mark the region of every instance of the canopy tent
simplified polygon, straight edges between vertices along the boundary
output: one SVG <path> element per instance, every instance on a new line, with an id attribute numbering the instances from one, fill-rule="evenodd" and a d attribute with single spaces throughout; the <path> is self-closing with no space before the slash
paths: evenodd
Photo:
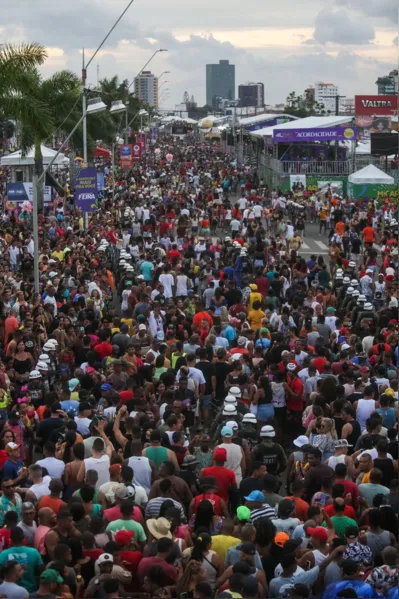
<path id="1" fill-rule="evenodd" d="M 283 113 L 264 113 L 248 117 L 242 117 L 238 118 L 239 125 L 245 127 L 255 125 L 259 123 L 266 122 L 270 120 L 279 119 L 285 119 L 290 118 L 288 119 L 298 120 L 298 117 Z"/>
<path id="2" fill-rule="evenodd" d="M 394 184 L 394 178 L 384 172 L 375 166 L 371 164 L 354 173 L 349 176 L 348 181 L 353 184 L 360 185 L 390 185 Z"/>
<path id="3" fill-rule="evenodd" d="M 291 129 L 302 129 L 325 128 L 336 127 L 344 124 L 351 120 L 350 116 L 343 117 L 337 116 L 311 116 L 301 119 L 295 120 L 278 125 L 267 127 L 250 132 L 250 136 L 262 137 L 267 136 L 272 137 L 275 130 L 284 129 L 282 130 Z"/>
<path id="4" fill-rule="evenodd" d="M 95 157 L 98 158 L 111 158 L 111 151 L 105 148 L 98 146 L 97 146 L 95 150 Z"/>
<path id="5" fill-rule="evenodd" d="M 32 166 L 35 164 L 34 157 L 34 149 L 32 146 L 23 157 L 21 150 L 8 155 L 1 158 L 1 166 Z M 47 166 L 58 152 L 41 144 L 41 151 L 43 159 L 43 165 Z M 69 159 L 61 152 L 53 164 L 60 166 L 64 166 L 69 164 Z"/>

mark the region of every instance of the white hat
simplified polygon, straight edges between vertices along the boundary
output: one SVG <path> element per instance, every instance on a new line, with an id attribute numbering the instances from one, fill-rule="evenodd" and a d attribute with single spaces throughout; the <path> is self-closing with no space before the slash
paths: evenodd
<path id="1" fill-rule="evenodd" d="M 240 346 L 244 346 L 245 348 L 247 341 L 246 337 L 240 336 L 237 341 L 237 344 Z"/>
<path id="2" fill-rule="evenodd" d="M 141 330 L 146 330 L 147 328 L 145 324 L 140 324 L 138 328 L 139 332 Z"/>
<path id="3" fill-rule="evenodd" d="M 46 342 L 43 346 L 43 350 L 48 351 L 54 351 L 55 347 L 54 345 L 49 343 L 50 342 Z"/>
<path id="4" fill-rule="evenodd" d="M 350 278 L 347 276 L 346 275 L 343 279 L 344 284 L 350 284 Z"/>
<path id="5" fill-rule="evenodd" d="M 241 391 L 239 387 L 235 386 L 234 386 L 229 389 L 229 396 L 234 396 L 234 398 L 241 397 Z"/>
<path id="6" fill-rule="evenodd" d="M 366 302 L 367 299 L 365 295 L 361 294 L 360 294 L 358 298 L 358 302 L 360 303 L 361 302 Z"/>
<path id="7" fill-rule="evenodd" d="M 48 371 L 48 365 L 44 362 L 39 361 L 36 365 L 36 368 L 39 370 Z"/>
<path id="8" fill-rule="evenodd" d="M 238 425 L 236 421 L 229 421 L 223 426 L 226 426 L 230 428 L 234 431 L 234 430 L 238 430 Z"/>
<path id="9" fill-rule="evenodd" d="M 336 280 L 343 280 L 344 277 L 343 276 L 340 272 L 339 274 L 336 274 L 335 277 Z"/>
<path id="10" fill-rule="evenodd" d="M 136 278 L 140 280 L 144 280 L 144 276 L 142 275 L 138 275 Z"/>
<path id="11" fill-rule="evenodd" d="M 52 271 L 49 273 L 49 277 L 52 278 L 56 277 L 59 274 L 55 271 Z"/>
<path id="12" fill-rule="evenodd" d="M 352 294 L 352 297 L 358 297 L 360 296 L 360 292 L 356 289 L 355 289 Z"/>
<path id="13" fill-rule="evenodd" d="M 398 306 L 398 302 L 396 298 L 391 298 L 390 302 L 389 303 L 389 307 L 392 308 L 397 308 Z"/>
<path id="14" fill-rule="evenodd" d="M 373 310 L 373 307 L 371 303 L 367 302 L 364 306 L 364 310 L 371 311 L 369 310 Z"/>
<path id="15" fill-rule="evenodd" d="M 104 554 L 100 555 L 96 562 L 97 565 L 100 565 L 104 563 L 113 563 L 114 561 L 112 554 L 106 553 L 102 553 Z"/>
<path id="16" fill-rule="evenodd" d="M 46 354 L 40 354 L 39 359 L 39 361 L 46 363 L 49 363 L 50 361 L 50 357 Z"/>
<path id="17" fill-rule="evenodd" d="M 290 372 L 294 372 L 295 371 L 297 367 L 296 366 L 293 362 L 289 362 L 286 367 Z"/>
<path id="18" fill-rule="evenodd" d="M 37 370 L 32 370 L 30 373 L 29 378 L 33 380 L 33 379 L 37 379 L 41 378 L 41 375 L 39 371 Z"/>
<path id="19" fill-rule="evenodd" d="M 58 347 L 58 345 L 59 345 L 57 340 L 55 339 L 49 339 L 45 342 L 48 344 L 50 344 L 56 347 Z"/>
<path id="20" fill-rule="evenodd" d="M 237 404 L 237 398 L 233 395 L 227 395 L 224 401 L 224 404 L 227 405 L 231 405 L 236 406 Z"/>
<path id="21" fill-rule="evenodd" d="M 248 412 L 243 416 L 242 423 L 250 423 L 255 424 L 257 423 L 257 419 L 254 413 Z"/>
<path id="22" fill-rule="evenodd" d="M 337 269 L 336 272 L 336 274 L 342 274 L 344 273 L 343 269 Z"/>
<path id="23" fill-rule="evenodd" d="M 352 279 L 351 281 L 351 285 L 354 287 L 359 285 L 359 283 L 356 279 Z"/>
<path id="24" fill-rule="evenodd" d="M 374 271 L 372 269 L 368 268 L 366 269 L 366 273 L 369 273 L 374 274 Z"/>
<path id="25" fill-rule="evenodd" d="M 351 287 L 351 286 L 347 288 L 347 291 L 346 291 L 348 295 L 352 295 L 354 290 L 353 287 Z"/>
<path id="26" fill-rule="evenodd" d="M 350 268 L 354 268 L 356 267 L 356 263 L 353 261 L 349 261 L 348 267 L 349 266 Z"/>
<path id="27" fill-rule="evenodd" d="M 266 425 L 264 426 L 263 426 L 260 432 L 260 436 L 263 437 L 268 437 L 272 438 L 275 437 L 275 431 L 272 425 Z"/>
<path id="28" fill-rule="evenodd" d="M 296 438 L 293 442 L 293 443 L 295 446 L 300 448 L 305 445 L 309 444 L 309 440 L 307 436 L 306 438 L 306 435 L 300 435 L 300 436 Z"/>
<path id="29" fill-rule="evenodd" d="M 350 349 L 350 345 L 346 343 L 343 343 L 341 346 L 341 350 L 345 350 Z"/>
<path id="30" fill-rule="evenodd" d="M 231 237 L 227 236 L 224 238 L 225 243 L 226 242 L 230 242 L 232 240 Z"/>
<path id="31" fill-rule="evenodd" d="M 236 406 L 229 404 L 225 404 L 227 405 L 224 405 L 222 413 L 223 416 L 235 416 L 237 415 L 237 411 Z"/>

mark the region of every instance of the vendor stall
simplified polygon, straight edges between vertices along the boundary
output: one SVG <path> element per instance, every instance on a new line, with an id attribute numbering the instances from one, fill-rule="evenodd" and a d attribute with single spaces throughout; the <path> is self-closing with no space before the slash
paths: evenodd
<path id="1" fill-rule="evenodd" d="M 349 186 L 348 193 L 355 199 L 374 199 L 382 201 L 387 197 L 394 198 L 398 198 L 398 187 L 395 183 L 394 178 L 389 175 L 375 166 L 371 164 L 352 174 L 348 178 Z"/>

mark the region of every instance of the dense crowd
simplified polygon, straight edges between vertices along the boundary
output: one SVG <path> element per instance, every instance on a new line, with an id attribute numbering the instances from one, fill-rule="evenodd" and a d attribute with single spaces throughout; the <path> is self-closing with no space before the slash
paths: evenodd
<path id="1" fill-rule="evenodd" d="M 396 208 L 389 202 L 356 202 L 338 196 L 330 187 L 309 195 L 298 185 L 290 194 L 268 188 L 253 169 L 231 163 L 216 144 L 202 144 L 189 137 L 183 142 L 166 137 L 154 142 L 131 170 L 116 170 L 113 193 L 110 170 L 106 165 L 106 188 L 85 229 L 83 216 L 73 204 L 73 192 L 40 217 L 39 248 L 34 247 L 29 213 L 15 214 L 4 209 L 0 232 L 0 559 L 1 573 L 0 596 L 14 598 L 91 597 L 105 599 L 121 597 L 222 598 L 398 597 L 398 254 Z M 329 238 L 329 256 L 300 254 L 304 233 L 316 224 Z M 40 292 L 34 292 L 33 253 L 39 254 Z"/>

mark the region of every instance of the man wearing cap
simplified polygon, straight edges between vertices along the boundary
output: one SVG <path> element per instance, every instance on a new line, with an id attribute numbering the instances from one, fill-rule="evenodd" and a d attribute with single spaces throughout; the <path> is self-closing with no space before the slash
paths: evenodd
<path id="1" fill-rule="evenodd" d="M 257 520 L 265 518 L 274 519 L 276 516 L 276 512 L 274 508 L 267 504 L 264 494 L 260 491 L 254 490 L 249 495 L 244 497 L 245 504 L 251 511 L 251 515 L 250 520 L 253 525 Z"/>
<path id="2" fill-rule="evenodd" d="M 222 443 L 216 447 L 220 448 L 224 448 L 227 454 L 225 467 L 231 469 L 235 474 L 238 486 L 242 480 L 242 476 L 246 469 L 245 456 L 244 451 L 241 446 L 233 443 L 233 432 L 232 428 L 226 425 L 221 430 Z"/>
<path id="3" fill-rule="evenodd" d="M 258 461 L 267 466 L 266 467 L 269 474 L 277 475 L 284 471 L 287 465 L 287 459 L 284 451 L 280 444 L 274 442 L 275 434 L 275 429 L 270 425 L 264 425 L 260 431 L 261 443 L 252 451 L 252 460 Z"/>
<path id="4" fill-rule="evenodd" d="M 226 448 L 222 446 L 217 446 L 214 451 L 214 459 L 215 465 L 204 469 L 202 472 L 202 477 L 212 477 L 216 482 L 217 486 L 215 494 L 219 496 L 227 506 L 228 505 L 232 492 L 236 491 L 237 485 L 236 475 L 234 471 L 226 466 L 227 456 L 227 452 Z"/>
<path id="5" fill-rule="evenodd" d="M 306 567 L 309 563 L 312 568 L 315 566 L 320 565 L 326 558 L 329 554 L 330 548 L 328 544 L 329 536 L 328 529 L 321 527 L 308 527 L 306 533 L 310 538 L 312 548 L 313 549 L 304 553 L 298 562 L 299 567 Z"/>
<path id="6" fill-rule="evenodd" d="M 27 468 L 25 468 L 24 464 L 20 457 L 20 445 L 13 442 L 10 442 L 4 447 L 8 457 L 4 463 L 2 470 L 2 474 L 3 480 L 8 480 L 16 486 L 20 483 L 20 481 L 26 478 L 28 473 Z"/>

